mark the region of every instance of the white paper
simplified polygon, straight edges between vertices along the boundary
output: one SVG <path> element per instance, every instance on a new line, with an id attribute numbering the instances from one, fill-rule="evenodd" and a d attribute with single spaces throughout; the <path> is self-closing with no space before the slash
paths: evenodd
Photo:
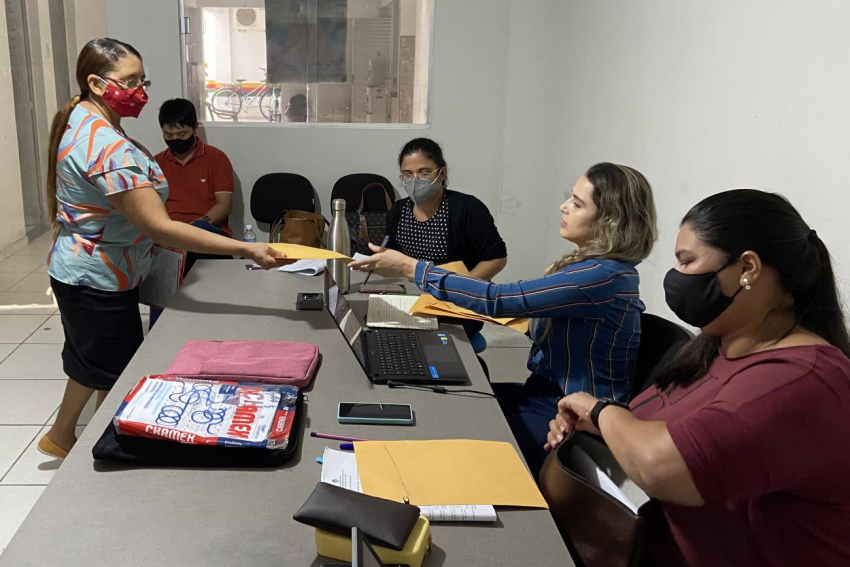
<path id="1" fill-rule="evenodd" d="M 278 271 L 282 272 L 295 273 L 303 275 L 312 276 L 318 275 L 325 270 L 327 261 L 325 260 L 321 260 L 301 259 L 291 264 L 280 267 Z"/>
<path id="2" fill-rule="evenodd" d="M 369 258 L 370 256 L 355 252 L 352 256 L 351 256 L 354 261 L 358 261 L 364 259 Z"/>
<path id="3" fill-rule="evenodd" d="M 323 454 L 323 463 L 320 481 L 358 492 L 362 492 L 357 467 L 356 457 L 353 452 L 341 451 L 326 447 Z M 487 505 L 451 505 L 447 506 L 420 506 L 421 514 L 431 522 L 495 522 L 498 518 L 494 507 Z"/>
<path id="4" fill-rule="evenodd" d="M 496 522 L 498 518 L 494 507 L 490 505 L 444 505 L 440 506 L 420 506 L 421 514 L 431 522 Z"/>
<path id="5" fill-rule="evenodd" d="M 416 295 L 370 295 L 368 301 L 368 310 L 367 325 L 372 328 L 411 329 L 428 330 L 439 330 L 438 317 L 430 315 L 411 315 L 409 311 L 420 297 Z"/>
<path id="6" fill-rule="evenodd" d="M 573 470 L 587 481 L 597 487 L 603 490 L 629 508 L 633 513 L 637 513 L 639 506 L 621 490 L 621 489 L 596 463 L 584 450 L 577 446 L 572 449 L 571 461 L 573 466 Z"/>
<path id="7" fill-rule="evenodd" d="M 326 447 L 323 454 L 322 463 L 321 482 L 335 485 L 350 490 L 357 492 L 362 492 L 357 467 L 356 458 L 353 452 L 349 452 L 336 450 Z"/>

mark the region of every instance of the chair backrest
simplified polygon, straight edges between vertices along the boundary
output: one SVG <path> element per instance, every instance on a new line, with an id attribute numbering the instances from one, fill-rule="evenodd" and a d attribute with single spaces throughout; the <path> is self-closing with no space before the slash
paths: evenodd
<path id="1" fill-rule="evenodd" d="M 315 191 L 309 180 L 300 175 L 292 173 L 271 173 L 262 176 L 253 185 L 250 202 L 251 214 L 258 222 L 272 223 L 281 211 L 294 209 L 315 212 Z"/>
<path id="2" fill-rule="evenodd" d="M 378 183 L 382 185 L 391 202 L 395 202 L 395 195 L 393 187 L 389 180 L 380 175 L 368 173 L 357 173 L 343 176 L 335 182 L 330 199 L 346 199 L 346 211 L 350 212 L 357 211 L 361 200 L 364 188 L 369 184 Z M 387 210 L 386 197 L 384 193 L 380 191 L 375 187 L 366 193 L 364 205 L 364 211 L 377 212 Z"/>
<path id="3" fill-rule="evenodd" d="M 633 397 L 651 386 L 656 378 L 675 357 L 678 352 L 693 336 L 689 331 L 674 323 L 658 316 L 646 313 L 641 313 L 641 336 L 638 354 L 635 387 L 633 391 Z"/>

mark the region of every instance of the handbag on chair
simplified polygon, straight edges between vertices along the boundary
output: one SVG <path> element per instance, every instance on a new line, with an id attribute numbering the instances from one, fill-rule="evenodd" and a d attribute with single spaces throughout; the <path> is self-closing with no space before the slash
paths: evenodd
<path id="1" fill-rule="evenodd" d="M 392 202 L 383 185 L 377 182 L 368 184 L 363 190 L 357 212 L 346 212 L 346 218 L 352 243 L 352 252 L 368 255 L 373 254 L 368 246 L 369 242 L 380 246 L 387 233 L 386 223 L 389 210 L 392 206 Z M 367 191 L 377 189 L 382 191 L 386 199 L 387 211 L 363 211 Z"/>
<path id="2" fill-rule="evenodd" d="M 293 209 L 281 211 L 273 221 L 269 235 L 269 243 L 275 243 L 282 242 L 320 248 L 324 247 L 323 240 L 325 228 L 329 223 L 324 216 L 306 211 Z"/>
<path id="3" fill-rule="evenodd" d="M 606 480 L 599 478 L 600 471 L 619 487 L 628 479 L 605 444 L 593 436 L 580 432 L 576 432 L 547 457 L 539 476 L 539 486 L 559 530 L 576 564 L 590 567 L 684 567 L 686 563 L 674 541 L 659 501 L 650 498 L 635 510 L 602 487 Z"/>

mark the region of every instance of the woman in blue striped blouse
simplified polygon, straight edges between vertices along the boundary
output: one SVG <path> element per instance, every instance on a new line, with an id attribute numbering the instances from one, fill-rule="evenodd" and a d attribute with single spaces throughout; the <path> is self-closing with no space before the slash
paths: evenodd
<path id="1" fill-rule="evenodd" d="M 559 398 L 581 390 L 598 397 L 627 402 L 632 392 L 640 334 L 640 314 L 645 308 L 639 297 L 637 264 L 648 256 L 657 237 L 656 216 L 651 187 L 643 174 L 626 166 L 604 163 L 592 166 L 577 182 L 561 208 L 560 236 L 579 247 L 551 265 L 543 277 L 506 284 L 498 284 L 461 276 L 389 250 L 352 264 L 353 269 L 374 270 L 383 275 L 408 277 L 426 293 L 491 317 L 532 317 L 529 333 L 533 343 L 528 359 L 529 377 L 525 383 L 493 384 L 512 430 L 535 476 L 542 464 L 549 420 L 556 412 Z"/>

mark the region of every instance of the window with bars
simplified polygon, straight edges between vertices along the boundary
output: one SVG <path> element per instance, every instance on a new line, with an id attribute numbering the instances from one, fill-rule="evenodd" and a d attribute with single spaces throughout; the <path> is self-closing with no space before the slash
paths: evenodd
<path id="1" fill-rule="evenodd" d="M 184 0 L 186 60 L 188 98 L 195 103 L 203 120 L 217 122 L 275 123 L 280 122 L 333 123 L 422 124 L 427 122 L 429 69 L 433 0 L 228 0 Z"/>

